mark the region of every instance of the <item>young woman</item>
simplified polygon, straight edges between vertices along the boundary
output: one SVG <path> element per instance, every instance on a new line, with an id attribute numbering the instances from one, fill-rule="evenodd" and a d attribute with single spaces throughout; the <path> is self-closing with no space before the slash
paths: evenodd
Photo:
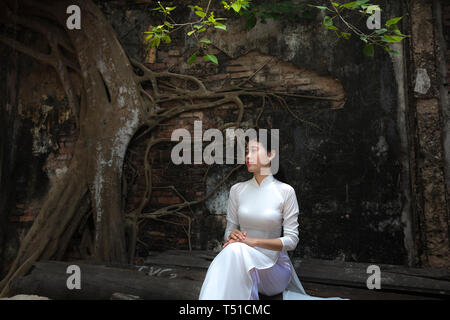
<path id="1" fill-rule="evenodd" d="M 199 295 L 199 300 L 259 300 L 259 293 L 269 296 L 283 293 L 283 300 L 342 299 L 338 297 L 325 298 L 309 296 L 301 285 L 287 252 L 296 248 L 298 241 L 298 219 L 299 209 L 295 191 L 292 186 L 277 179 L 271 172 L 271 161 L 278 156 L 276 150 L 271 148 L 271 136 L 269 128 L 266 143 L 258 136 L 254 139 L 249 141 L 246 146 L 246 162 L 248 171 L 253 173 L 253 178 L 233 185 L 230 190 L 227 211 L 227 224 L 224 237 L 225 243 L 221 251 L 210 264 Z M 284 235 L 280 237 L 282 230 Z"/>

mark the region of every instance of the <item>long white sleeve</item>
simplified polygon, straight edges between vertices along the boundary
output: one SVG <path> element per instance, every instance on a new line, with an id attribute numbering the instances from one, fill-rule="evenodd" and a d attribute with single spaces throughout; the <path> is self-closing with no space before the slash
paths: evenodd
<path id="1" fill-rule="evenodd" d="M 298 235 L 299 234 L 298 229 L 299 224 L 298 223 L 299 207 L 296 196 L 295 189 L 291 187 L 288 192 L 287 197 L 283 206 L 283 237 L 280 238 L 282 242 L 283 246 L 283 250 L 290 251 L 295 249 L 297 245 L 299 240 Z"/>
<path id="2" fill-rule="evenodd" d="M 236 190 L 236 185 L 238 184 L 234 184 L 230 189 L 228 201 L 227 212 L 227 218 L 226 216 L 227 223 L 224 236 L 224 241 L 228 241 L 227 240 L 228 237 L 231 232 L 239 227 L 238 216 L 237 209 L 238 211 L 238 206 Z"/>

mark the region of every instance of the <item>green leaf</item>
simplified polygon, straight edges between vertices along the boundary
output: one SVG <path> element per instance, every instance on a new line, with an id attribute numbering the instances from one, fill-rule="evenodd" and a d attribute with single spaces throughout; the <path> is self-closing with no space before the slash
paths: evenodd
<path id="1" fill-rule="evenodd" d="M 309 7 L 312 7 L 317 8 L 321 10 L 325 10 L 328 8 L 324 6 L 319 6 L 308 4 Z"/>
<path id="2" fill-rule="evenodd" d="M 388 30 L 385 28 L 381 28 L 383 29 L 376 30 L 375 33 L 377 34 L 381 34 L 386 32 Z"/>
<path id="3" fill-rule="evenodd" d="M 224 8 L 228 10 L 231 8 L 227 3 L 228 2 L 222 1 L 221 0 L 221 4 L 225 7 Z"/>
<path id="4" fill-rule="evenodd" d="M 338 31 L 338 28 L 332 25 L 331 26 L 327 26 L 327 28 L 331 30 L 335 30 Z"/>
<path id="5" fill-rule="evenodd" d="M 239 12 L 241 8 L 241 4 L 237 2 L 235 2 L 230 6 L 237 12 Z"/>
<path id="6" fill-rule="evenodd" d="M 363 50 L 364 55 L 371 57 L 375 56 L 374 55 L 374 48 L 373 44 L 369 44 L 365 46 Z"/>
<path id="7" fill-rule="evenodd" d="M 402 34 L 400 30 L 399 29 L 395 29 L 394 32 L 395 33 L 400 36 L 407 37 L 409 37 L 409 35 L 406 35 Z"/>
<path id="8" fill-rule="evenodd" d="M 340 6 L 340 4 L 336 2 L 332 2 L 333 6 L 338 7 Z"/>
<path id="9" fill-rule="evenodd" d="M 158 37 L 156 37 L 151 40 L 149 45 L 152 47 L 156 47 L 154 46 L 158 47 L 160 43 L 160 38 Z"/>
<path id="10" fill-rule="evenodd" d="M 385 41 L 390 43 L 394 42 L 398 42 L 404 39 L 404 37 L 402 36 L 390 36 L 385 34 L 384 36 L 383 34 L 383 40 L 385 40 Z"/>
<path id="11" fill-rule="evenodd" d="M 170 28 L 174 28 L 173 24 L 172 26 L 168 21 L 165 21 L 164 24 L 165 25 Z"/>
<path id="12" fill-rule="evenodd" d="M 201 17 L 205 17 L 206 15 L 206 13 L 202 11 L 195 11 L 196 14 Z"/>
<path id="13" fill-rule="evenodd" d="M 325 16 L 323 20 L 323 24 L 328 27 L 333 25 L 333 22 L 330 16 Z"/>
<path id="14" fill-rule="evenodd" d="M 214 28 L 225 30 L 226 30 L 226 26 L 222 24 L 219 23 L 215 25 Z"/>
<path id="15" fill-rule="evenodd" d="M 191 30 L 193 31 L 190 31 L 186 34 L 189 36 L 193 34 L 196 30 Z"/>
<path id="16" fill-rule="evenodd" d="M 386 24 L 384 25 L 389 26 L 395 24 L 403 18 L 404 17 L 398 17 L 390 19 L 386 22 Z"/>
<path id="17" fill-rule="evenodd" d="M 199 11 L 203 11 L 203 8 L 198 6 L 199 5 L 191 6 L 193 5 L 188 5 L 189 8 L 195 9 Z"/>
<path id="18" fill-rule="evenodd" d="M 211 44 L 211 41 L 207 39 L 203 39 L 199 41 L 206 44 Z"/>
<path id="19" fill-rule="evenodd" d="M 190 64 L 194 63 L 197 58 L 197 54 L 195 51 L 194 54 L 188 59 L 187 63 Z"/>
<path id="20" fill-rule="evenodd" d="M 209 60 L 216 64 L 218 64 L 218 61 L 216 56 L 212 54 L 208 54 L 203 57 L 204 59 L 205 60 Z"/>
<path id="21" fill-rule="evenodd" d="M 359 3 L 356 1 L 352 1 L 354 2 L 350 2 L 342 5 L 339 7 L 348 8 L 352 8 Z"/>
<path id="22" fill-rule="evenodd" d="M 351 34 L 352 33 L 341 32 L 341 36 L 346 39 L 348 40 L 350 38 Z"/>

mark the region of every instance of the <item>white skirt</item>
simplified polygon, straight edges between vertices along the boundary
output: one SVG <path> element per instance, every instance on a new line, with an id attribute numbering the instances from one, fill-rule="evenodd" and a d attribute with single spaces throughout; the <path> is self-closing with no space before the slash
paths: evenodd
<path id="1" fill-rule="evenodd" d="M 283 292 L 283 300 L 320 300 L 324 299 L 335 300 L 340 300 L 343 298 L 335 297 L 324 298 L 311 296 L 306 293 L 298 278 L 294 268 L 289 257 L 285 251 L 276 252 L 271 250 L 253 247 L 241 242 L 233 242 L 221 250 L 211 263 L 207 271 L 199 296 L 199 300 L 255 300 L 259 299 L 258 292 L 268 296 L 272 296 Z"/>

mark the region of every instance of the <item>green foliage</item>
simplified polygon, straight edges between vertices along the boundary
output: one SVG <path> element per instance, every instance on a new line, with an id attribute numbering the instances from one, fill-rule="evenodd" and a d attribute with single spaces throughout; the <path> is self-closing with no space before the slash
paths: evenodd
<path id="1" fill-rule="evenodd" d="M 263 23 L 268 19 L 284 19 L 288 21 L 294 21 L 300 19 L 311 19 L 315 9 L 327 12 L 322 21 L 324 27 L 336 33 L 336 37 L 349 40 L 354 33 L 365 45 L 362 52 L 367 56 L 373 57 L 375 45 L 381 47 L 386 51 L 398 55 L 399 53 L 389 48 L 390 43 L 400 42 L 409 35 L 401 34 L 397 24 L 403 17 L 397 17 L 387 20 L 383 27 L 369 34 L 362 32 L 343 17 L 345 11 L 361 16 L 367 17 L 373 14 L 374 10 L 382 10 L 378 5 L 367 3 L 371 0 L 360 0 L 343 3 L 339 1 L 323 1 L 325 5 L 300 4 L 289 1 L 278 1 L 274 3 L 263 3 L 256 6 L 249 0 L 220 1 L 224 9 L 234 12 L 244 18 L 247 30 L 252 29 L 259 20 Z M 171 15 L 177 6 L 164 6 L 158 0 L 158 7 L 151 9 L 163 14 L 163 24 L 153 27 L 151 31 L 144 32 L 149 35 L 145 38 L 149 43 L 147 48 L 160 46 L 160 42 L 171 43 L 171 33 L 181 28 L 187 29 L 186 36 L 195 38 L 197 42 L 197 48 L 187 61 L 188 65 L 194 63 L 199 56 L 203 56 L 203 60 L 219 64 L 216 56 L 207 52 L 212 41 L 198 37 L 211 28 L 223 31 L 228 31 L 225 22 L 226 18 L 216 17 L 214 12 L 209 7 L 211 0 L 205 8 L 198 5 L 187 5 L 193 12 L 198 19 L 194 21 L 185 23 L 176 23 Z"/>
<path id="2" fill-rule="evenodd" d="M 324 18 L 322 23 L 326 28 L 335 32 L 338 38 L 342 38 L 346 40 L 350 39 L 352 33 L 357 35 L 361 41 L 365 43 L 363 50 L 363 54 L 369 57 L 374 57 L 374 46 L 379 46 L 388 52 L 397 55 L 401 54 L 400 53 L 389 48 L 389 44 L 401 41 L 410 35 L 401 34 L 397 24 L 403 17 L 397 17 L 387 20 L 384 27 L 373 31 L 369 34 L 366 34 L 350 23 L 344 18 L 344 12 L 348 11 L 360 16 L 367 17 L 371 16 L 375 10 L 381 11 L 379 5 L 367 3 L 371 0 L 358 0 L 345 3 L 333 2 L 330 1 L 330 6 L 320 6 L 308 4 L 310 7 L 318 9 L 322 11 L 327 11 L 327 14 Z M 332 23 L 334 18 L 341 23 L 336 23 Z"/>
<path id="3" fill-rule="evenodd" d="M 145 40 L 149 40 L 149 43 L 148 48 L 151 47 L 158 47 L 161 41 L 162 40 L 166 42 L 166 44 L 167 44 L 171 43 L 171 39 L 169 35 L 169 31 L 164 28 L 164 25 L 160 25 L 155 27 L 154 28 L 153 26 L 152 31 L 143 32 L 148 35 Z"/>

